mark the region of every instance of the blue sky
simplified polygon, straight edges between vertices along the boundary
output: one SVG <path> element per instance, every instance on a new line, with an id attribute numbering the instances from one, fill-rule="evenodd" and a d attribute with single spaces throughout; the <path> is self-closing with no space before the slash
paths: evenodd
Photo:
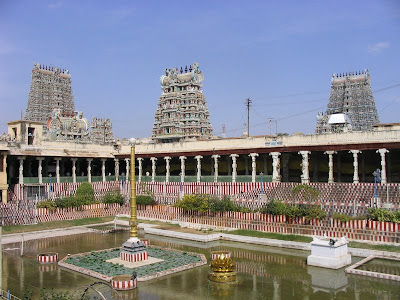
<path id="1" fill-rule="evenodd" d="M 400 1 L 140 1 L 0 1 L 0 133 L 6 131 L 6 122 L 20 118 L 21 110 L 25 113 L 30 85 L 30 75 L 34 62 L 70 70 L 76 109 L 84 112 L 84 116 L 91 120 L 94 116 L 112 118 L 115 137 L 150 137 L 156 108 L 161 91 L 159 79 L 166 68 L 179 67 L 198 62 L 205 77 L 203 90 L 206 97 L 215 134 L 221 134 L 224 123 L 227 136 L 241 136 L 246 120 L 245 98 L 250 97 L 253 103 L 250 112 L 250 135 L 270 134 L 268 118 L 276 118 L 278 132 L 293 132 L 314 133 L 317 112 L 325 110 L 329 100 L 331 74 L 370 69 L 371 82 L 381 123 L 400 122 L 400 77 Z"/>

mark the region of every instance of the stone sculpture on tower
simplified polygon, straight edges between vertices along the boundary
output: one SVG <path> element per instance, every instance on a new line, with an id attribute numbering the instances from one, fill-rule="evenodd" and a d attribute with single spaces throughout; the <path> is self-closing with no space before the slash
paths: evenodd
<path id="1" fill-rule="evenodd" d="M 370 75 L 368 69 L 361 71 L 342 74 L 333 74 L 331 90 L 328 106 L 325 114 L 319 113 L 317 118 L 316 134 L 335 132 L 358 131 L 369 131 L 373 129 L 372 126 L 379 123 L 379 118 L 371 88 L 370 81 Z"/>
<path id="2" fill-rule="evenodd" d="M 152 136 L 153 140 L 160 142 L 171 142 L 192 139 L 208 139 L 212 137 L 212 127 L 209 118 L 209 114 L 205 98 L 201 89 L 204 76 L 200 70 L 197 62 L 189 67 L 181 68 L 179 72 L 177 68 L 165 69 L 165 75 L 160 77 L 162 93 L 156 110 Z"/>

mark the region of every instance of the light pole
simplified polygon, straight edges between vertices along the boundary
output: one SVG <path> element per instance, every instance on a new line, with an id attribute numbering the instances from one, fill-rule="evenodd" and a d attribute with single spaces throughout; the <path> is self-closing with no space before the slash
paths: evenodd
<path id="1" fill-rule="evenodd" d="M 261 194 L 263 194 L 263 172 L 261 172 L 260 174 L 261 178 L 260 176 L 261 191 Z"/>
<path id="2" fill-rule="evenodd" d="M 48 176 L 49 176 L 49 198 L 51 198 L 52 186 L 52 175 L 50 172 Z"/>
<path id="3" fill-rule="evenodd" d="M 130 237 L 122 246 L 120 254 L 120 259 L 126 261 L 140 261 L 148 259 L 148 254 L 145 246 L 143 242 L 138 238 L 137 223 L 136 193 L 135 167 L 135 145 L 136 141 L 133 137 L 129 140 L 131 148 L 131 152 L 130 169 L 131 173 L 130 180 L 131 190 L 130 203 L 131 213 L 130 226 L 131 224 L 130 233 Z"/>
<path id="4" fill-rule="evenodd" d="M 135 147 L 136 141 L 135 137 L 130 139 L 131 151 L 131 161 L 130 159 L 131 166 L 130 164 L 131 175 L 130 179 L 131 189 L 130 203 L 131 211 L 131 221 L 130 238 L 136 238 L 136 240 L 138 240 L 137 235 L 138 237 L 137 230 L 137 223 L 136 196 L 136 189 L 135 168 Z"/>

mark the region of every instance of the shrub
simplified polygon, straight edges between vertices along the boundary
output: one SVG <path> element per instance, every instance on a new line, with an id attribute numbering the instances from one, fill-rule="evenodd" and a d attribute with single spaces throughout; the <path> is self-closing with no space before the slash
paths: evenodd
<path id="1" fill-rule="evenodd" d="M 72 197 L 59 198 L 55 199 L 55 203 L 57 207 L 62 208 L 75 207 L 76 203 L 75 202 L 75 197 L 71 196 Z"/>
<path id="2" fill-rule="evenodd" d="M 94 203 L 94 192 L 93 188 L 91 184 L 87 182 L 83 182 L 85 183 L 81 183 L 76 192 L 75 199 L 75 206 L 80 207 L 78 206 L 86 205 Z"/>
<path id="3" fill-rule="evenodd" d="M 366 219 L 366 216 L 362 215 L 358 216 L 350 216 L 345 214 L 335 213 L 334 213 L 332 217 L 334 219 L 338 220 L 342 222 L 345 222 L 351 220 L 361 220 Z"/>
<path id="4" fill-rule="evenodd" d="M 315 205 L 309 205 L 305 210 L 305 215 L 306 219 L 310 220 L 315 219 L 324 219 L 326 216 L 326 212 L 322 210 L 319 206 Z"/>
<path id="5" fill-rule="evenodd" d="M 234 203 L 229 196 L 225 196 L 221 199 L 215 196 L 213 196 L 208 199 L 209 203 L 210 211 L 212 212 L 216 212 L 235 211 L 242 211 L 243 208 Z"/>
<path id="6" fill-rule="evenodd" d="M 317 189 L 314 188 L 309 185 L 305 184 L 301 184 L 299 185 L 298 185 L 292 189 L 292 194 L 294 195 L 298 195 L 298 194 L 302 195 L 305 200 L 308 201 L 316 201 L 320 193 Z"/>
<path id="7" fill-rule="evenodd" d="M 369 217 L 371 220 L 378 221 L 382 221 L 400 223 L 400 210 L 395 211 L 393 212 L 387 209 L 379 208 L 370 208 L 369 210 L 368 208 Z"/>
<path id="8" fill-rule="evenodd" d="M 270 201 L 270 202 L 263 206 L 265 207 L 261 208 L 260 212 L 264 214 L 279 215 L 285 215 L 287 211 L 287 206 L 283 203 L 279 201 L 273 200 Z"/>
<path id="9" fill-rule="evenodd" d="M 175 205 L 176 207 L 180 207 L 181 208 L 185 211 L 196 211 L 205 212 L 209 210 L 209 203 L 210 203 L 209 199 L 210 198 L 205 195 L 184 195 L 182 199 L 178 200 L 178 201 Z"/>
<path id="10" fill-rule="evenodd" d="M 120 192 L 116 191 L 111 191 L 113 192 L 108 192 L 108 193 L 104 195 L 103 199 L 103 203 L 110 204 L 115 203 L 119 203 L 117 204 L 123 205 L 124 201 L 124 199 Z"/>
<path id="11" fill-rule="evenodd" d="M 56 208 L 56 203 L 53 201 L 49 199 L 47 199 L 42 201 L 38 203 L 37 203 L 36 207 L 39 208 L 46 208 L 50 210 L 50 211 L 54 211 Z"/>
<path id="12" fill-rule="evenodd" d="M 296 206 L 288 206 L 286 210 L 286 216 L 289 216 L 287 217 L 292 218 L 301 217 L 305 215 L 305 211 L 298 206 L 294 205 Z"/>
<path id="13" fill-rule="evenodd" d="M 154 205 L 155 203 L 154 199 L 152 195 L 137 195 L 136 198 L 136 203 L 142 205 Z"/>

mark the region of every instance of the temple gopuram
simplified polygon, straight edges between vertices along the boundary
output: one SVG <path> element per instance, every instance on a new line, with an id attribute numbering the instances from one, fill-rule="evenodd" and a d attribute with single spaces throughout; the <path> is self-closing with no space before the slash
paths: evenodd
<path id="1" fill-rule="evenodd" d="M 173 142 L 183 140 L 189 140 L 208 139 L 212 137 L 212 129 L 205 97 L 201 89 L 204 76 L 200 70 L 197 62 L 189 67 L 181 68 L 179 72 L 177 68 L 165 69 L 165 75 L 160 77 L 162 92 L 155 115 L 155 122 L 154 120 L 152 139 L 158 142 Z"/>
<path id="2" fill-rule="evenodd" d="M 366 70 L 341 74 L 332 74 L 332 80 L 331 91 L 328 106 L 325 114 L 319 113 L 317 118 L 316 134 L 334 132 L 361 131 L 372 131 L 374 125 L 379 123 L 379 118 L 371 88 L 370 81 L 370 75 L 368 69 Z"/>

